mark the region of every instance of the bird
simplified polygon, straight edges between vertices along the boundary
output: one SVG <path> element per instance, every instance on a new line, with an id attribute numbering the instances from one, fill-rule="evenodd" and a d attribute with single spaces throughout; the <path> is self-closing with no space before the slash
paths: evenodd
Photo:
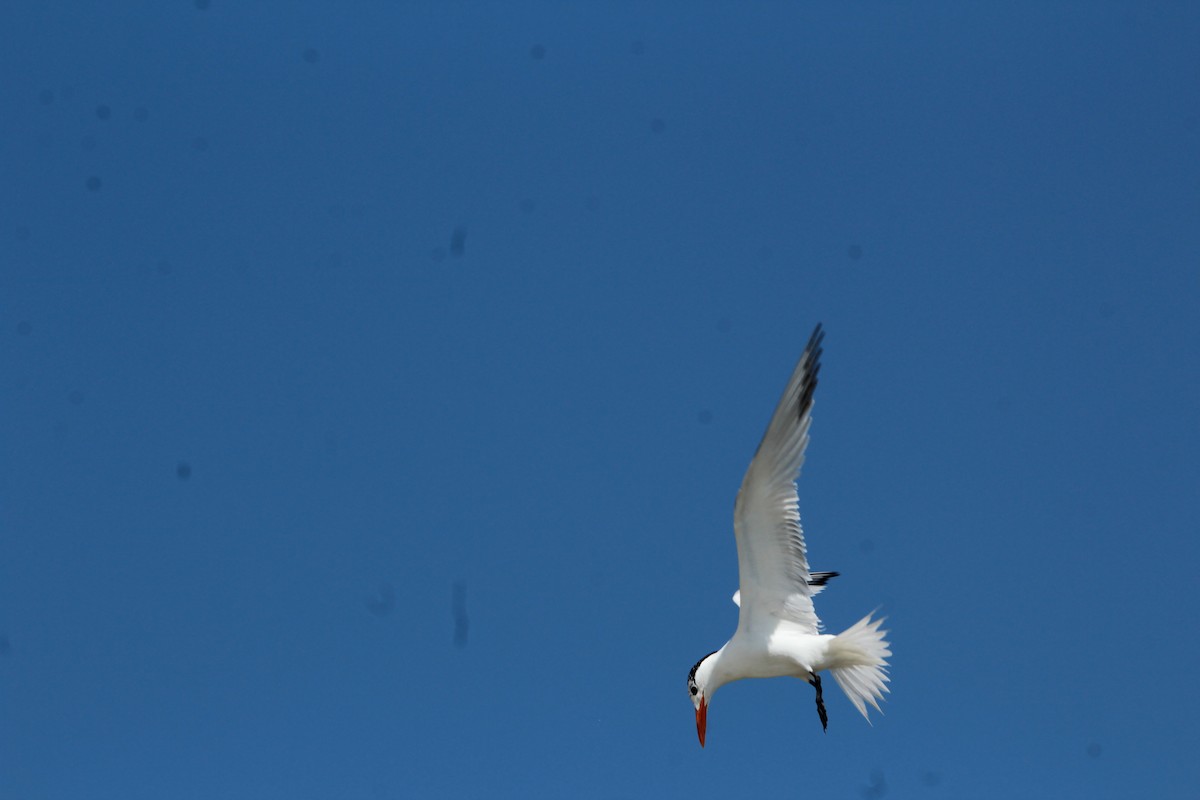
<path id="1" fill-rule="evenodd" d="M 805 458 L 824 337 L 822 326 L 818 323 L 794 369 L 741 484 L 735 505 L 734 525 L 739 567 L 739 587 L 732 598 L 740 613 L 735 633 L 722 647 L 700 659 L 688 673 L 687 688 L 694 706 L 697 732 L 701 747 L 705 746 L 708 706 L 719 687 L 738 679 L 792 676 L 806 681 L 815 688 L 817 710 L 823 731 L 827 731 L 828 717 L 822 691 L 821 672 L 829 672 L 858 711 L 871 723 L 867 703 L 882 713 L 879 703 L 889 691 L 888 658 L 892 655 L 883 621 L 872 612 L 838 635 L 825 633 L 812 601 L 838 573 L 810 571 L 799 514 L 796 481 Z"/>

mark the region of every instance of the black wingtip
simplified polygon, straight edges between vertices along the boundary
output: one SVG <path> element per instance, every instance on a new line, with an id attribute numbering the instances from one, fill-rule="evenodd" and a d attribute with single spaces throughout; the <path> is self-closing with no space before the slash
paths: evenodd
<path id="1" fill-rule="evenodd" d="M 811 572 L 807 583 L 811 586 L 824 586 L 833 578 L 838 577 L 841 573 L 834 571 L 827 572 Z"/>
<path id="2" fill-rule="evenodd" d="M 806 373 L 800 388 L 797 407 L 798 417 L 802 419 L 811 409 L 814 394 L 818 381 L 818 377 L 821 365 L 820 360 L 823 350 L 822 345 L 824 337 L 824 332 L 822 324 L 818 322 L 805 349 L 803 357 L 807 365 Z"/>

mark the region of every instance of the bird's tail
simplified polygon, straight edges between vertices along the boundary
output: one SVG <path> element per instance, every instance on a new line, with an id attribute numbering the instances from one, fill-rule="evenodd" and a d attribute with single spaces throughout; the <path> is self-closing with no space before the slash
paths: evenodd
<path id="1" fill-rule="evenodd" d="M 831 640 L 827 654 L 828 668 L 839 685 L 856 708 L 870 721 L 865 703 L 870 703 L 875 709 L 882 712 L 878 702 L 888 690 L 887 657 L 892 655 L 885 637 L 888 632 L 880 629 L 883 619 L 873 619 L 868 615 L 851 627 Z"/>

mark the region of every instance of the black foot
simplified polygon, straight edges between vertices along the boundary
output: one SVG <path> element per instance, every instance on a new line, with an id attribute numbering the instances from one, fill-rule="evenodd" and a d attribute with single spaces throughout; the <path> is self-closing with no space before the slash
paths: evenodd
<path id="1" fill-rule="evenodd" d="M 823 727 L 823 731 L 827 731 L 827 714 L 823 699 L 821 679 L 819 675 L 814 674 L 812 679 L 808 682 L 816 689 L 816 703 L 819 716 Z"/>

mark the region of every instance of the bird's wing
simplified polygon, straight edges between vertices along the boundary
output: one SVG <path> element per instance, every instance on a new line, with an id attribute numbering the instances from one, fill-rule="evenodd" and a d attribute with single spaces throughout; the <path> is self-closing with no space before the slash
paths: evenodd
<path id="1" fill-rule="evenodd" d="M 739 562 L 740 624 L 764 615 L 792 622 L 815 634 L 819 629 L 820 623 L 813 606 L 814 587 L 810 585 L 810 573 L 798 510 L 798 497 L 795 482 L 804 459 L 819 368 L 823 330 L 817 325 L 788 383 L 741 485 L 735 508 L 735 531 Z"/>
<path id="2" fill-rule="evenodd" d="M 807 582 L 810 591 L 810 595 L 814 596 L 822 591 L 829 580 L 840 575 L 838 572 L 810 572 L 810 576 Z M 732 601 L 736 606 L 740 607 L 741 603 L 740 596 L 740 590 L 736 590 L 732 597 Z"/>

